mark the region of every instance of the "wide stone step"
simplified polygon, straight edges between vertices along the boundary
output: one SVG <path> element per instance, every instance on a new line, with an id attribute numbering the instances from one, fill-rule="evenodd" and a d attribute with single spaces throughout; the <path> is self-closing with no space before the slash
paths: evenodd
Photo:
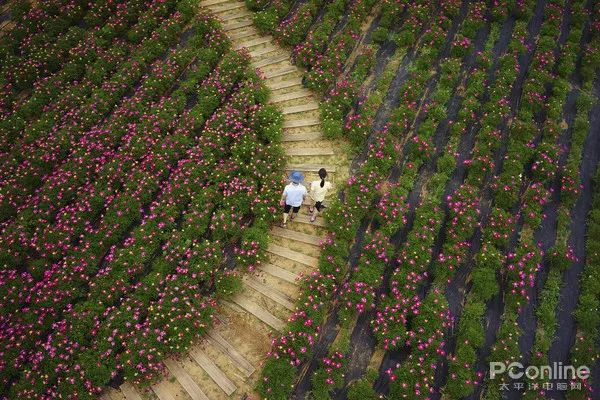
<path id="1" fill-rule="evenodd" d="M 293 148 L 285 149 L 286 155 L 291 156 L 327 156 L 335 154 L 332 148 L 324 147 L 316 147 L 314 148 Z"/>
<path id="2" fill-rule="evenodd" d="M 142 396 L 140 394 L 130 383 L 126 382 L 120 386 L 121 391 L 127 400 L 142 400 Z"/>
<path id="3" fill-rule="evenodd" d="M 223 372 L 206 354 L 203 350 L 198 347 L 195 347 L 190 350 L 190 354 L 197 363 L 224 392 L 229 396 L 238 389 L 235 385 Z"/>
<path id="4" fill-rule="evenodd" d="M 312 98 L 312 94 L 310 92 L 300 91 L 295 91 L 293 92 L 281 94 L 276 94 L 272 96 L 271 95 L 270 102 L 273 103 L 277 103 L 305 98 Z"/>
<path id="5" fill-rule="evenodd" d="M 163 361 L 167 368 L 185 390 L 190 397 L 194 400 L 210 400 L 206 395 L 200 388 L 194 380 L 176 361 L 171 359 Z"/>
<path id="6" fill-rule="evenodd" d="M 295 308 L 293 301 L 286 295 L 264 284 L 255 278 L 249 277 L 244 279 L 244 283 L 251 288 L 272 300 L 291 311 L 293 311 Z"/>
<path id="7" fill-rule="evenodd" d="M 268 46 L 251 51 L 249 52 L 250 56 L 255 58 L 258 57 L 268 54 L 274 53 L 282 51 L 281 48 L 272 45 L 268 45 Z"/>
<path id="8" fill-rule="evenodd" d="M 283 127 L 284 129 L 289 128 L 299 128 L 304 127 L 317 126 L 321 124 L 321 121 L 317 118 L 311 118 L 309 119 L 304 119 L 290 120 L 284 121 Z"/>
<path id="9" fill-rule="evenodd" d="M 287 282 L 294 284 L 298 284 L 299 275 L 293 273 L 285 269 L 273 264 L 264 264 L 260 266 L 259 265 L 259 269 L 264 272 L 281 279 Z"/>
<path id="10" fill-rule="evenodd" d="M 205 0 L 198 3 L 202 6 L 206 7 L 210 6 L 223 4 L 228 3 L 238 3 L 237 1 L 233 0 Z"/>
<path id="11" fill-rule="evenodd" d="M 294 67 L 290 68 L 283 68 L 276 70 L 270 71 L 266 73 L 262 73 L 265 79 L 270 79 L 287 75 L 300 72 L 300 70 Z"/>
<path id="12" fill-rule="evenodd" d="M 289 60 L 289 55 L 280 55 L 282 56 L 277 56 L 261 60 L 253 63 L 255 68 L 263 68 L 267 66 L 277 64 L 283 61 Z"/>
<path id="13" fill-rule="evenodd" d="M 216 330 L 212 329 L 207 332 L 207 340 L 214 346 L 229 357 L 233 362 L 236 367 L 246 378 L 251 376 L 255 371 L 254 366 L 240 353 L 223 337 L 222 337 Z"/>
<path id="14" fill-rule="evenodd" d="M 271 82 L 267 81 L 266 83 L 268 87 L 272 90 L 279 90 L 297 86 L 301 87 L 302 83 L 300 78 L 292 78 L 294 79 L 289 79 L 276 82 Z"/>
<path id="15" fill-rule="evenodd" d="M 233 297 L 232 300 L 235 304 L 256 317 L 263 322 L 277 331 L 281 331 L 285 329 L 286 323 L 272 314 L 268 311 L 251 300 L 245 297 L 239 295 Z"/>
<path id="16" fill-rule="evenodd" d="M 310 141 L 319 140 L 323 139 L 323 134 L 319 130 L 314 132 L 302 133 L 285 133 L 282 138 L 282 142 L 289 142 Z"/>
<path id="17" fill-rule="evenodd" d="M 270 244 L 267 249 L 268 252 L 308 266 L 314 268 L 318 267 L 319 260 L 316 258 L 288 248 L 274 244 Z"/>
<path id="18" fill-rule="evenodd" d="M 236 22 L 232 22 L 227 24 L 223 24 L 223 29 L 226 31 L 234 30 L 253 25 L 253 23 L 251 19 L 249 19 L 245 21 Z"/>
<path id="19" fill-rule="evenodd" d="M 323 218 L 322 217 L 318 217 L 314 222 L 310 222 L 310 216 L 308 215 L 301 214 L 299 213 L 294 220 L 294 222 L 299 223 L 318 226 L 321 227 L 325 227 L 326 225 Z"/>
<path id="20" fill-rule="evenodd" d="M 254 36 L 259 36 L 260 34 L 256 31 L 254 27 L 248 27 L 247 29 L 236 33 L 230 34 L 227 36 L 233 41 L 237 41 L 248 38 Z"/>
<path id="21" fill-rule="evenodd" d="M 241 42 L 237 44 L 236 43 L 235 49 L 248 48 L 267 43 L 271 43 L 272 39 L 269 35 L 264 37 L 260 37 L 247 41 Z"/>
<path id="22" fill-rule="evenodd" d="M 160 383 L 153 386 L 152 387 L 153 392 L 155 393 L 159 400 L 176 400 L 176 399 L 171 392 L 164 384 L 165 383 Z"/>
<path id="23" fill-rule="evenodd" d="M 251 18 L 252 14 L 251 12 L 237 12 L 235 13 L 217 17 L 223 22 L 240 19 L 243 18 Z"/>
<path id="24" fill-rule="evenodd" d="M 315 246 L 319 246 L 322 240 L 323 239 L 317 236 L 296 231 L 275 226 L 270 231 L 273 235 L 291 240 L 297 241 Z"/>
<path id="25" fill-rule="evenodd" d="M 314 172 L 318 172 L 321 168 L 325 168 L 328 173 L 333 173 L 337 170 L 335 166 L 331 166 L 319 164 L 288 164 L 285 169 L 288 171 Z"/>
<path id="26" fill-rule="evenodd" d="M 284 115 L 298 113 L 306 112 L 316 110 L 319 108 L 317 103 L 313 102 L 309 102 L 307 103 L 295 106 L 290 106 L 284 107 L 282 108 L 282 112 Z"/>
<path id="27" fill-rule="evenodd" d="M 220 4 L 215 4 L 209 7 L 214 13 L 226 12 L 238 9 L 245 9 L 245 5 L 244 2 L 227 2 L 222 5 Z"/>

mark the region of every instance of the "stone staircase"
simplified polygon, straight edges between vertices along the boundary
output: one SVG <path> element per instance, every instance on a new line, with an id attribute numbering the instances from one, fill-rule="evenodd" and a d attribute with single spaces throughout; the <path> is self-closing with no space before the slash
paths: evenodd
<path id="1" fill-rule="evenodd" d="M 242 293 L 220 304 L 215 325 L 183 358 L 164 360 L 168 375 L 148 390 L 143 390 L 128 383 L 122 384 L 119 390 L 111 389 L 101 395 L 102 400 L 177 399 L 209 400 L 222 399 L 259 398 L 254 392 L 255 384 L 260 375 L 260 369 L 270 348 L 272 332 L 282 331 L 299 295 L 299 279 L 317 268 L 321 240 L 325 234 L 324 221 L 319 217 L 315 223 L 310 223 L 307 207 L 302 207 L 300 214 L 285 228 L 273 227 L 271 231 L 271 244 L 267 250 L 269 259 L 253 272 L 244 276 Z M 252 24 L 252 14 L 241 0 L 204 0 L 199 5 L 209 10 L 222 21 L 224 29 L 237 49 L 246 48 L 252 57 L 252 64 L 259 72 L 272 92 L 271 100 L 284 114 L 283 143 L 287 157 L 286 176 L 292 169 L 304 172 L 307 182 L 317 179 L 317 171 L 324 166 L 328 171 L 330 180 L 339 188 L 347 178 L 348 160 L 345 144 L 324 140 L 318 110 L 318 101 L 311 91 L 302 87 L 301 80 L 303 71 L 290 63 L 290 52 L 278 46 L 272 37 L 259 34 Z"/>

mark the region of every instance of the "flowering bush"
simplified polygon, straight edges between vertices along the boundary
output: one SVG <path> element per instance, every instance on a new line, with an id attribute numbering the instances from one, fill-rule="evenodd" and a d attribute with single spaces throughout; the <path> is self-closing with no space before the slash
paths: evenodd
<path id="1" fill-rule="evenodd" d="M 581 283 L 581 293 L 577 307 L 574 314 L 577 324 L 577 333 L 571 351 L 571 360 L 574 365 L 593 365 L 598 359 L 599 353 L 594 343 L 597 339 L 600 320 L 598 311 L 600 307 L 598 280 L 598 269 L 591 267 L 598 264 L 600 256 L 600 244 L 598 239 L 600 231 L 600 198 L 599 191 L 600 173 L 597 172 L 594 180 L 595 186 L 594 200 L 589 214 L 588 225 L 587 257 L 585 266 L 580 279 Z M 579 397 L 584 398 L 593 391 L 591 378 L 582 382 L 586 390 Z"/>
<path id="2" fill-rule="evenodd" d="M 377 288 L 381 285 L 385 268 L 390 260 L 392 249 L 389 243 L 389 238 L 384 236 L 381 232 L 377 232 L 373 235 L 368 235 L 363 242 L 367 243 L 363 246 L 358 265 L 354 268 L 348 281 L 344 282 L 339 289 L 340 300 L 342 304 L 341 319 L 344 320 L 355 313 L 359 314 L 374 308 Z"/>
<path id="3" fill-rule="evenodd" d="M 112 77 L 109 69 L 83 90 L 78 81 L 65 88 L 66 97 L 89 93 L 83 105 L 67 101 L 52 110 L 58 119 L 49 121 L 51 129 L 46 133 L 30 130 L 11 146 L 2 172 L 14 171 L 19 175 L 6 178 L 0 190 L 7 213 L 3 215 L 0 287 L 2 311 L 0 378 L 4 385 L 0 394 L 21 398 L 91 398 L 117 376 L 136 381 L 151 379 L 164 369 L 160 361 L 166 355 L 184 351 L 192 340 L 210 326 L 216 298 L 232 295 L 240 286 L 237 270 L 225 269 L 225 265 L 252 268 L 264 255 L 267 228 L 272 218 L 283 155 L 279 145 L 282 115 L 266 103 L 268 93 L 249 65 L 248 54 L 233 52 L 215 20 L 203 15 L 194 16 L 187 3 L 164 3 L 165 7 L 149 2 L 143 11 L 157 21 L 129 29 L 131 44 L 115 63 Z M 182 41 L 180 36 L 186 23 L 193 22 L 194 31 Z M 16 154 L 27 147 L 28 154 Z"/>
<path id="4" fill-rule="evenodd" d="M 329 391 L 340 388 L 343 384 L 343 372 L 346 361 L 343 352 L 338 350 L 331 351 L 329 355 L 319 360 L 320 367 L 311 378 L 312 390 L 311 394 L 314 399 L 319 400 L 325 400 L 330 399 Z"/>
<path id="5" fill-rule="evenodd" d="M 370 327 L 383 351 L 402 351 L 407 357 L 381 375 L 379 381 L 390 382 L 390 398 L 428 398 L 435 394 L 434 373 L 447 360 L 449 375 L 442 380 L 443 394 L 449 398 L 468 397 L 484 383 L 485 372 L 475 369 L 483 361 L 486 330 L 483 320 L 489 301 L 502 293 L 505 311 L 489 360 L 518 360 L 522 356 L 517 345 L 523 332 L 517 320 L 527 304 L 537 300 L 531 294 L 543 268 L 549 268 L 535 316 L 543 328 L 536 336 L 535 350 L 546 355 L 551 342 L 543 333 L 554 333 L 554 316 L 560 290 L 561 272 L 575 259 L 566 234 L 557 233 L 555 246 L 538 243 L 536 238 L 547 211 L 565 194 L 565 207 L 559 207 L 557 232 L 569 231 L 570 211 L 581 189 L 579 173 L 583 144 L 589 128 L 589 112 L 595 99 L 589 95 L 597 61 L 594 21 L 587 37 L 582 30 L 590 10 L 580 1 L 573 3 L 566 16 L 563 1 L 549 1 L 538 34 L 530 29 L 537 2 L 441 2 L 434 11 L 431 2 L 382 2 L 355 9 L 357 2 L 329 2 L 302 42 L 294 47 L 296 62 L 309 70 L 304 83 L 325 96 L 320 110 L 325 133 L 329 138 L 348 137 L 361 152 L 361 163 L 343 190 L 343 201 L 333 204 L 326 218 L 331 232 L 323 247 L 318 271 L 304 282 L 304 293 L 286 335 L 276 339 L 258 390 L 267 398 L 289 398 L 298 367 L 312 356 L 312 347 L 319 338 L 326 344 L 321 325 L 330 301 L 344 328 L 356 323 L 355 313 L 374 315 Z M 351 52 L 362 46 L 356 18 L 382 6 L 370 38 L 397 51 L 388 61 L 384 55 L 373 64 L 359 57 L 371 51 L 379 56 L 377 43 L 347 64 Z M 313 16 L 308 6 L 295 9 L 271 27 L 271 31 L 296 32 L 291 23 L 303 28 Z M 563 121 L 567 96 L 578 93 L 576 120 Z M 320 380 L 312 382 L 314 391 L 325 397 L 329 391 Z M 349 21 L 335 19 L 346 6 Z M 373 65 L 384 69 L 382 75 L 369 75 Z M 348 265 L 354 251 L 361 254 L 356 264 Z M 485 396 L 492 399 L 499 394 L 489 386 Z M 449 299 L 460 314 L 451 316 Z M 595 324 L 595 319 L 581 317 L 582 323 Z M 582 77 L 582 91 L 572 84 Z M 387 123 L 382 130 L 373 126 L 383 120 Z M 369 229 L 364 238 L 354 233 Z M 583 344 L 589 350 L 593 339 L 586 340 Z M 532 354 L 532 363 L 543 359 Z M 454 333 L 456 342 L 446 340 Z M 596 304 L 586 297 L 585 304 Z"/>

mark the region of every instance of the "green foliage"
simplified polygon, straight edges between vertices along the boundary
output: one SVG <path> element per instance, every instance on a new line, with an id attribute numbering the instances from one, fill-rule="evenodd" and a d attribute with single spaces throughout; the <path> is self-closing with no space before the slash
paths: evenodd
<path id="1" fill-rule="evenodd" d="M 374 382 L 377 377 L 377 371 L 372 370 L 368 370 L 366 376 L 363 378 L 351 383 L 347 395 L 349 400 L 377 400 L 380 398 L 378 393 L 374 390 L 373 386 Z"/>
<path id="2" fill-rule="evenodd" d="M 288 400 L 292 391 L 296 370 L 286 358 L 269 358 L 266 362 L 262 370 L 262 379 L 259 380 L 257 384 L 257 390 L 262 398 L 268 398 L 274 400 Z"/>
<path id="3" fill-rule="evenodd" d="M 382 44 L 387 38 L 388 36 L 388 30 L 386 27 L 382 27 L 380 26 L 373 31 L 372 36 L 372 40 L 376 43 Z"/>
<path id="4" fill-rule="evenodd" d="M 266 9 L 258 12 L 253 16 L 253 22 L 256 27 L 261 33 L 266 34 L 274 31 L 278 23 L 279 17 L 277 11 L 274 7 L 270 7 Z"/>
<path id="5" fill-rule="evenodd" d="M 215 280 L 215 292 L 217 297 L 221 297 L 226 298 L 233 296 L 235 294 L 240 292 L 242 288 L 242 284 L 240 276 L 237 274 L 227 272 L 222 274 L 218 274 Z"/>

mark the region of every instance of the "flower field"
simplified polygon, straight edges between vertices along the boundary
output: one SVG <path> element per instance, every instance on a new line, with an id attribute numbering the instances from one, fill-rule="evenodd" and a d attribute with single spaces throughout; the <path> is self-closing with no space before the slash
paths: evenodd
<path id="1" fill-rule="evenodd" d="M 600 396 L 600 284 L 600 3 L 592 0 L 438 0 L 199 0 L 42 0 L 34 2 L 11 0 L 0 7 L 0 175 L 0 399 L 157 399 L 191 398 L 306 399 L 594 399 Z M 310 180 L 325 166 L 337 192 L 329 195 L 323 216 L 312 222 L 304 207 L 290 227 L 275 227 L 284 174 L 298 169 Z M 557 363 L 590 367 L 590 377 L 556 380 L 489 375 L 490 362 L 540 367 Z M 132 385 L 148 389 L 141 396 Z"/>
<path id="2" fill-rule="evenodd" d="M 239 289 L 239 273 L 261 258 L 283 168 L 280 112 L 266 103 L 269 93 L 250 64 L 247 53 L 234 51 L 218 22 L 188 1 L 104 1 L 92 2 L 44 0 L 31 7 L 25 2 L 13 10 L 13 27 L 2 36 L 1 56 L 1 200 L 0 343 L 0 397 L 19 399 L 64 398 L 92 398 L 106 386 L 126 379 L 134 382 L 150 379 L 165 367 L 159 362 L 167 355 L 179 353 L 211 325 L 216 302 Z"/>
<path id="3" fill-rule="evenodd" d="M 599 185 L 593 180 L 600 156 L 598 129 L 598 68 L 600 64 L 600 37 L 597 2 L 567 1 L 480 2 L 476 1 L 333 1 L 311 0 L 303 2 L 246 0 L 258 29 L 274 36 L 283 46 L 290 46 L 295 62 L 307 69 L 303 83 L 323 95 L 320 111 L 326 136 L 344 138 L 353 144 L 358 157 L 341 197 L 326 214 L 329 236 L 323 244 L 318 270 L 303 281 L 304 292 L 284 334 L 275 338 L 257 391 L 265 398 L 406 399 L 594 398 L 598 395 L 599 337 L 597 278 L 595 270 L 595 203 L 590 198 Z M 515 390 L 508 376 L 491 380 L 488 374 L 489 361 L 539 366 L 555 362 L 590 366 L 591 378 L 551 387 L 536 379 Z"/>

